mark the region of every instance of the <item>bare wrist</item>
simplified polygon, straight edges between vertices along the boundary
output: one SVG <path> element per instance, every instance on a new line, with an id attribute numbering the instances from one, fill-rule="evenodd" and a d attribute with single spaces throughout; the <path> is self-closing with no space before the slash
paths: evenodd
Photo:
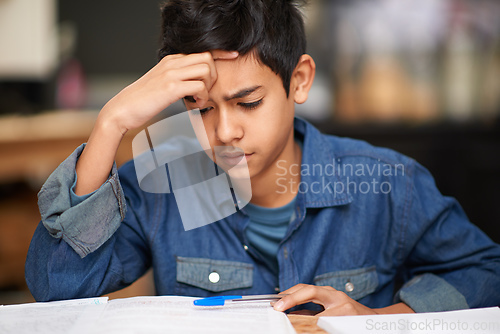
<path id="1" fill-rule="evenodd" d="M 98 132 L 102 136 L 109 138 L 117 138 L 120 142 L 128 130 L 124 127 L 120 126 L 119 122 L 106 111 L 103 109 L 97 118 L 96 122 L 94 126 L 94 132 Z"/>

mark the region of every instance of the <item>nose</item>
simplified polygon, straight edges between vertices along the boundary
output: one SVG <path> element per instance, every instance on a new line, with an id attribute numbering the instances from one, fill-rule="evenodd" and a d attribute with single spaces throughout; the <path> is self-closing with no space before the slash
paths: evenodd
<path id="1" fill-rule="evenodd" d="M 217 123 L 216 122 L 215 132 L 217 139 L 221 142 L 227 145 L 231 144 L 236 141 L 242 138 L 244 132 L 242 127 L 236 116 L 231 114 L 230 110 L 224 109 L 219 109 Z"/>

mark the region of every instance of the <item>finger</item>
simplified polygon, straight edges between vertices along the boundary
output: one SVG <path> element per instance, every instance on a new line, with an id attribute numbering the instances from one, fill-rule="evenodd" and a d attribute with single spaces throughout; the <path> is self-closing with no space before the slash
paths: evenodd
<path id="1" fill-rule="evenodd" d="M 217 50 L 212 50 L 211 52 L 210 50 L 213 59 L 216 60 L 229 60 L 237 58 L 239 56 L 239 52 L 235 51 Z"/>
<path id="2" fill-rule="evenodd" d="M 201 89 L 196 93 L 193 96 L 199 109 L 203 109 L 207 103 L 209 98 L 209 93 L 205 85 L 205 87 Z"/>
<path id="3" fill-rule="evenodd" d="M 197 81 L 201 83 L 205 86 L 203 90 L 203 95 L 199 96 L 200 95 L 194 96 L 200 90 L 189 92 L 185 95 L 178 97 L 182 98 L 188 95 L 193 96 L 197 103 L 200 107 L 208 100 L 208 96 L 205 96 L 205 91 L 207 92 L 212 88 L 213 84 L 209 67 L 207 64 L 196 64 L 189 67 L 171 70 L 165 74 L 169 81 L 175 83 L 174 87 L 179 84 L 184 82 Z M 196 97 L 201 97 L 202 102 L 197 100 L 200 100 Z"/>
<path id="4" fill-rule="evenodd" d="M 293 293 L 288 295 L 284 297 L 274 305 L 275 310 L 283 311 L 298 305 L 310 302 L 315 302 L 313 303 L 319 304 L 326 308 L 335 301 L 335 292 L 337 291 L 331 288 L 320 287 L 312 285 L 306 285 Z"/>
<path id="5" fill-rule="evenodd" d="M 298 284 L 286 290 L 279 293 L 278 295 L 284 295 L 283 297 L 290 294 L 294 293 L 299 290 L 306 286 L 305 284 Z M 275 308 L 275 305 L 281 300 L 271 301 L 271 306 L 277 310 L 281 310 L 282 306 L 283 308 L 283 303 L 279 303 Z"/>
<path id="6" fill-rule="evenodd" d="M 166 63 L 175 59 L 181 58 L 185 56 L 186 55 L 180 54 L 171 54 L 162 58 L 159 62 L 160 63 Z"/>
<path id="7" fill-rule="evenodd" d="M 201 58 L 199 61 L 208 65 L 210 70 L 209 77 L 210 77 L 210 81 L 206 82 L 208 90 L 211 90 L 212 87 L 215 83 L 217 79 L 217 72 L 215 64 L 215 60 L 213 58 L 212 54 L 209 52 L 206 52 L 196 55 Z"/>
<path id="8" fill-rule="evenodd" d="M 204 82 L 209 91 L 213 84 L 213 76 L 212 71 L 209 65 L 205 63 L 199 63 L 201 64 L 196 64 L 185 68 L 179 69 L 174 70 L 169 72 L 171 76 L 176 78 L 177 80 L 181 81 L 200 80 Z"/>
<path id="9" fill-rule="evenodd" d="M 298 284 L 286 290 L 279 293 L 280 294 L 291 294 L 306 286 L 306 284 Z"/>
<path id="10" fill-rule="evenodd" d="M 193 96 L 195 99 L 197 104 L 200 109 L 207 103 L 209 98 L 209 94 L 206 86 L 204 82 L 199 80 L 193 80 L 191 81 L 182 81 L 176 84 L 176 88 L 175 95 L 181 98 L 187 96 Z"/>
<path id="11" fill-rule="evenodd" d="M 210 90 L 213 85 L 217 79 L 217 73 L 214 60 L 210 52 L 202 52 L 204 53 L 199 53 L 184 55 L 180 55 L 180 57 L 172 58 L 169 63 L 165 67 L 167 71 L 171 71 L 177 69 L 181 69 L 185 70 L 193 66 L 201 64 L 207 64 L 210 70 L 209 75 L 210 79 L 206 81 L 207 86 Z"/>
<path id="12" fill-rule="evenodd" d="M 282 292 L 285 296 L 276 302 L 273 306 L 275 310 L 280 311 L 284 311 L 290 308 L 300 304 L 308 302 L 303 300 L 304 293 L 299 293 L 301 290 L 306 289 L 308 285 L 299 284 L 287 290 Z"/>

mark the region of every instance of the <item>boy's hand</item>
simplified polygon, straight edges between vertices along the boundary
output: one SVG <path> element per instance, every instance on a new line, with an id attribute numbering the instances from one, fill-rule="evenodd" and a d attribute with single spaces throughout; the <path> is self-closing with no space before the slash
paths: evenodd
<path id="1" fill-rule="evenodd" d="M 199 106 L 203 106 L 208 101 L 208 93 L 217 79 L 215 60 L 222 59 L 235 59 L 239 53 L 219 50 L 214 51 L 188 55 L 178 54 L 166 56 L 154 67 L 139 79 L 124 89 L 108 102 L 101 111 L 100 117 L 111 121 L 118 129 L 122 135 L 128 131 L 139 127 L 176 101 L 186 96 L 193 96 Z"/>
<path id="2" fill-rule="evenodd" d="M 324 311 L 318 314 L 318 316 L 363 315 L 398 313 L 413 313 L 414 311 L 404 303 L 395 304 L 386 308 L 376 309 L 369 308 L 363 305 L 349 297 L 343 292 L 336 290 L 329 286 L 319 286 L 302 284 L 298 284 L 281 293 L 288 294 L 274 304 L 274 309 L 278 311 L 284 311 L 297 305 L 312 302 L 324 306 Z"/>
<path id="3" fill-rule="evenodd" d="M 216 51 L 185 55 L 181 54 L 167 56 L 137 81 L 125 88 L 107 103 L 100 112 L 93 130 L 87 143 L 76 165 L 77 181 L 74 191 L 78 195 L 88 194 L 97 189 L 106 181 L 112 168 L 116 153 L 123 136 L 128 131 L 140 127 L 171 104 L 186 96 L 193 96 L 199 106 L 203 106 L 208 101 L 208 93 L 218 78 L 214 61 L 218 59 L 234 59 L 238 56 L 238 52 Z"/>

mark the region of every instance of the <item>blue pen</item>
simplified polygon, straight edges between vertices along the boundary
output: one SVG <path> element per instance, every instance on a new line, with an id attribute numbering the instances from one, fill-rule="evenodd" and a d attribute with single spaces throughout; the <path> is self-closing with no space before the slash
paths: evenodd
<path id="1" fill-rule="evenodd" d="M 267 295 L 249 295 L 245 296 L 237 295 L 219 296 L 203 298 L 204 299 L 198 299 L 193 302 L 195 306 L 223 306 L 227 302 L 232 302 L 236 303 L 240 302 L 255 301 L 278 300 L 287 295 L 282 293 L 281 295 L 275 294 L 269 294 Z"/>

